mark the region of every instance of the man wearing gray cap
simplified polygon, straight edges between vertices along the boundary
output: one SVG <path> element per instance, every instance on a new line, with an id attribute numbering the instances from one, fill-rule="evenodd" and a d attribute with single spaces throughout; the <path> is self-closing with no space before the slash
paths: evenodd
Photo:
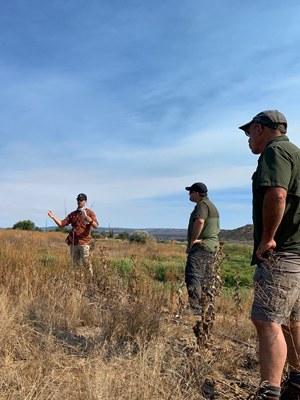
<path id="1" fill-rule="evenodd" d="M 255 399 L 278 400 L 300 400 L 300 245 L 300 149 L 290 142 L 286 135 L 287 129 L 287 121 L 283 114 L 276 110 L 269 110 L 258 113 L 251 121 L 240 127 L 245 133 L 248 138 L 249 147 L 254 154 L 260 154 L 257 168 L 252 178 L 253 204 L 254 246 L 252 264 L 257 264 L 254 276 L 254 296 L 251 317 L 258 334 L 261 377 L 261 383 L 255 394 L 251 398 Z M 281 389 L 282 374 L 286 360 L 288 360 L 289 374 Z"/>
<path id="2" fill-rule="evenodd" d="M 189 193 L 189 200 L 197 204 L 190 216 L 187 237 L 188 244 L 187 255 L 188 253 L 185 274 L 185 280 L 188 293 L 191 312 L 196 315 L 202 315 L 203 311 L 203 307 L 207 293 L 211 286 L 212 270 L 216 252 L 219 246 L 219 242 L 218 235 L 220 230 L 219 223 L 219 214 L 217 209 L 214 204 L 210 201 L 207 195 L 208 190 L 204 183 L 198 182 L 190 186 L 185 188 Z"/>
<path id="3" fill-rule="evenodd" d="M 91 234 L 92 228 L 98 228 L 98 222 L 94 212 L 86 207 L 87 203 L 87 197 L 83 192 L 77 195 L 77 209 L 69 214 L 64 220 L 60 220 L 54 215 L 52 211 L 48 211 L 48 216 L 60 227 L 65 227 L 71 223 L 72 229 L 66 240 L 67 244 L 70 245 L 70 252 L 75 267 L 84 267 L 89 279 L 93 276 L 93 270 L 90 258 L 92 238 Z"/>

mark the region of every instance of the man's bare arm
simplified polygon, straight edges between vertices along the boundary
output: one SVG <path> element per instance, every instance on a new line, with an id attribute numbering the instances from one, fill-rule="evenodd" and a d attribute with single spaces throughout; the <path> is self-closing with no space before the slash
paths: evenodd
<path id="1" fill-rule="evenodd" d="M 204 224 L 205 220 L 201 219 L 196 219 L 194 223 L 192 235 L 190 245 L 190 249 L 192 248 L 195 243 L 199 243 L 202 241 L 198 239 L 198 238 L 202 231 Z"/>
<path id="2" fill-rule="evenodd" d="M 263 206 L 263 231 L 261 243 L 260 243 L 256 253 L 258 260 L 263 261 L 264 257 L 263 258 L 264 253 L 272 249 L 276 248 L 276 243 L 274 239 L 275 235 L 283 217 L 286 205 L 286 199 L 287 193 L 286 189 L 279 187 L 267 187 L 265 192 Z"/>
<path id="3" fill-rule="evenodd" d="M 51 219 L 53 219 L 54 222 L 60 227 L 62 227 L 62 221 L 55 217 L 55 216 L 51 210 L 50 212 L 49 210 L 48 215 Z"/>

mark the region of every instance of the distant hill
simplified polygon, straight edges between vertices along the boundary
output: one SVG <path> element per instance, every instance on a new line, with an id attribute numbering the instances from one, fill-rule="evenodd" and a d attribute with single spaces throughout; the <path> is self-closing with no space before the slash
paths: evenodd
<path id="1" fill-rule="evenodd" d="M 154 237 L 159 240 L 170 240 L 185 241 L 187 236 L 187 229 L 156 228 L 132 229 L 134 228 L 111 228 L 99 227 L 98 230 L 100 232 L 106 232 L 113 231 L 114 236 L 124 232 L 132 233 L 137 230 L 146 231 Z M 234 242 L 252 242 L 253 238 L 253 225 L 249 224 L 232 230 L 221 229 L 219 237 L 221 241 Z M 48 227 L 47 230 L 55 230 L 55 227 Z M 46 230 L 46 228 L 41 228 L 42 230 Z"/>
<path id="2" fill-rule="evenodd" d="M 110 228 L 113 230 L 114 236 L 115 236 L 121 233 L 126 232 L 131 233 L 137 230 L 146 231 L 151 235 L 157 239 L 160 240 L 186 240 L 187 235 L 187 231 L 186 229 L 182 229 L 160 228 L 144 228 L 140 229 L 124 228 Z M 98 228 L 99 232 L 107 231 L 107 229 L 102 228 Z"/>
<path id="3" fill-rule="evenodd" d="M 227 241 L 253 241 L 253 226 L 252 224 L 248 224 L 246 225 L 235 229 L 229 230 L 221 230 L 219 235 L 220 239 L 220 240 Z"/>
<path id="4" fill-rule="evenodd" d="M 131 233 L 137 230 L 142 230 L 146 231 L 157 239 L 160 240 L 178 240 L 182 241 L 186 240 L 187 234 L 187 229 L 178 229 L 156 228 L 135 229 L 127 228 L 111 228 L 115 236 L 123 232 Z M 244 241 L 251 242 L 253 239 L 253 225 L 249 224 L 235 229 L 229 230 L 222 229 L 219 236 L 220 240 L 225 241 L 234 241 L 232 242 L 240 241 Z M 109 229 L 102 228 L 98 228 L 99 232 L 107 231 Z"/>

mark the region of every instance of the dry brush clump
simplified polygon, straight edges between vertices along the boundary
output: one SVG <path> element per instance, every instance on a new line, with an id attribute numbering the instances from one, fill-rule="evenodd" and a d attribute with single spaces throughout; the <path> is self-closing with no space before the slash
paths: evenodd
<path id="1" fill-rule="evenodd" d="M 248 319 L 249 303 L 244 299 L 239 319 L 234 316 L 234 300 L 229 296 L 217 301 L 211 343 L 207 348 L 199 346 L 192 329 L 197 320 L 181 316 L 179 311 L 188 302 L 185 290 L 175 278 L 169 285 L 154 281 L 151 273 L 144 268 L 145 260 L 182 262 L 185 258 L 184 248 L 179 245 L 154 243 L 148 246 L 109 240 L 97 241 L 93 259 L 95 274 L 93 282 L 77 282 L 71 264 L 63 233 L 1 231 L 0 266 L 0 352 L 1 372 L 0 399 L 78 399 L 82 400 L 131 399 L 170 399 L 174 400 L 215 398 L 220 399 L 233 399 L 246 393 L 257 373 L 255 361 L 255 344 L 253 332 Z M 126 274 L 126 280 L 113 265 L 112 260 L 117 257 L 125 257 L 130 260 L 130 269 Z"/>

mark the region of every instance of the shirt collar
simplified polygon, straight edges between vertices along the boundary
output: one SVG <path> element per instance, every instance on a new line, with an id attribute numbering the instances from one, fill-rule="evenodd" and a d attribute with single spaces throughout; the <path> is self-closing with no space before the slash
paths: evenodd
<path id="1" fill-rule="evenodd" d="M 276 137 L 269 142 L 266 147 L 267 147 L 272 143 L 282 141 L 289 141 L 288 137 L 286 135 L 283 135 Z"/>

